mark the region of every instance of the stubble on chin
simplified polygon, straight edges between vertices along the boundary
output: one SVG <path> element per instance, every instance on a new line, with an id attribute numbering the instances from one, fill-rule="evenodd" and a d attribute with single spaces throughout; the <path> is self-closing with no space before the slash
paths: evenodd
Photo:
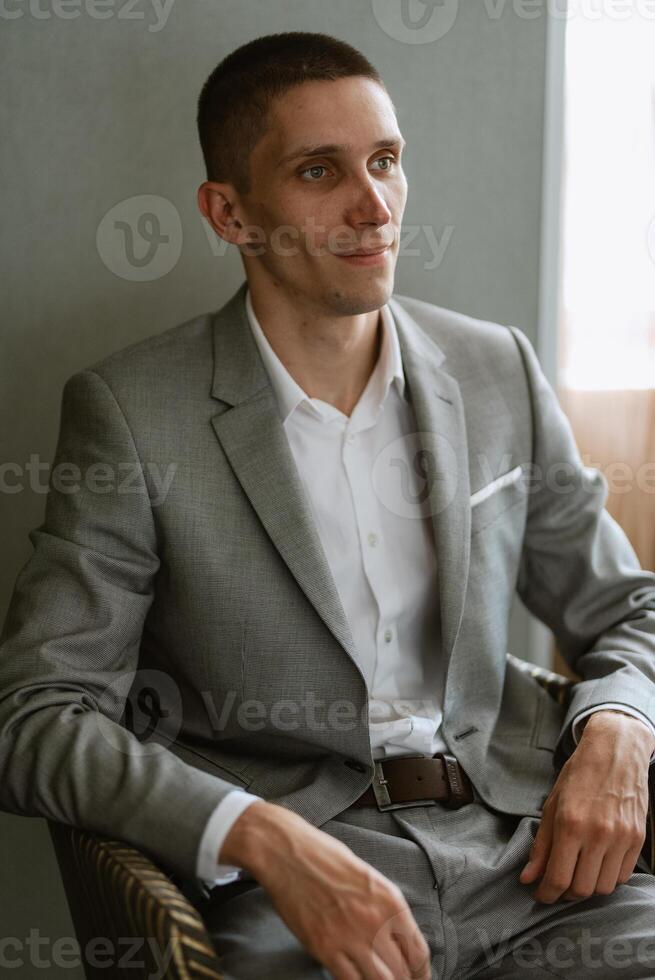
<path id="1" fill-rule="evenodd" d="M 333 314 L 339 316 L 352 316 L 366 313 L 379 309 L 386 304 L 393 290 L 393 285 L 379 284 L 375 287 L 363 288 L 358 292 L 354 290 L 347 290 L 336 285 L 329 291 L 328 300 L 328 306 Z"/>

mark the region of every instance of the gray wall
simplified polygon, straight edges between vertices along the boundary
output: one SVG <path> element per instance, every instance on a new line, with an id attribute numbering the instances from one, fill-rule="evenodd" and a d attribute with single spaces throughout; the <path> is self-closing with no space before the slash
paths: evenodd
<path id="1" fill-rule="evenodd" d="M 15 577 L 31 550 L 26 533 L 42 520 L 47 469 L 29 474 L 26 462 L 48 464 L 54 451 L 62 385 L 71 374 L 106 354 L 225 302 L 243 278 L 239 257 L 213 248 L 196 208 L 195 193 L 203 175 L 195 128 L 195 100 L 206 75 L 228 51 L 257 35 L 291 29 L 326 31 L 359 46 L 381 69 L 399 113 L 400 127 L 408 142 L 405 163 L 410 189 L 404 225 L 419 228 L 411 247 L 420 253 L 400 257 L 395 290 L 479 316 L 518 325 L 539 345 L 542 173 L 547 20 L 544 13 L 526 20 L 510 4 L 448 0 L 437 16 L 458 15 L 449 30 L 436 40 L 417 30 L 409 35 L 426 43 L 406 43 L 401 25 L 386 23 L 396 0 L 176 0 L 165 13 L 151 0 L 140 0 L 125 17 L 125 0 L 105 8 L 102 21 L 84 0 L 61 6 L 17 0 L 6 4 L 0 42 L 4 98 L 0 104 L 0 129 L 5 136 L 2 268 L 6 275 L 0 361 L 3 458 L 19 466 L 5 478 L 18 492 L 0 492 L 3 561 L 0 567 L 0 619 L 4 616 Z M 3 933 L 25 944 L 31 928 L 51 937 L 73 935 L 43 821 L 1 815 L 0 860 L 6 876 L 0 889 Z M 119 218 L 135 219 L 143 209 L 154 211 L 171 240 L 153 262 L 157 277 L 124 262 L 101 221 L 110 208 L 135 196 L 139 202 L 121 205 Z M 530 656 L 530 625 L 517 605 L 512 622 L 512 650 Z M 8 953 L 25 964 L 11 973 L 23 979 L 40 975 L 26 946 Z M 429 269 L 433 254 L 426 226 L 446 248 L 440 263 Z M 54 963 L 44 976 L 82 975 Z M 171 206 L 140 200 L 144 194 L 166 199 Z"/>

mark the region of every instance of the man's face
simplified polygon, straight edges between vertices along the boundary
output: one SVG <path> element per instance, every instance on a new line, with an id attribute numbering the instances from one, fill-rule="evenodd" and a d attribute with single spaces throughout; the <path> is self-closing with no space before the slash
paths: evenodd
<path id="1" fill-rule="evenodd" d="M 403 141 L 391 102 L 383 87 L 361 76 L 332 81 L 307 82 L 291 89 L 273 103 L 267 133 L 251 153 L 251 193 L 239 197 L 240 221 L 257 229 L 255 260 L 262 265 L 267 278 L 293 295 L 330 314 L 351 315 L 381 308 L 392 292 L 399 247 L 401 223 L 407 196 L 407 184 L 400 160 Z M 346 258 L 345 253 L 378 250 L 387 247 L 378 257 Z"/>

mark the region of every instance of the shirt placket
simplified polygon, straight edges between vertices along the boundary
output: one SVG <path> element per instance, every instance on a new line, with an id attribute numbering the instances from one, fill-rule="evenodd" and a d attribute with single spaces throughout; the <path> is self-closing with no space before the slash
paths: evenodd
<path id="1" fill-rule="evenodd" d="M 367 432 L 373 422 L 360 428 L 355 424 L 345 427 L 342 459 L 351 492 L 361 551 L 362 565 L 378 611 L 377 624 L 372 643 L 375 654 L 371 687 L 375 690 L 375 679 L 381 659 L 386 655 L 398 656 L 396 631 L 386 612 L 385 598 L 391 585 L 388 573 L 390 559 L 380 522 L 379 503 L 374 492 L 370 475 L 372 463 Z"/>

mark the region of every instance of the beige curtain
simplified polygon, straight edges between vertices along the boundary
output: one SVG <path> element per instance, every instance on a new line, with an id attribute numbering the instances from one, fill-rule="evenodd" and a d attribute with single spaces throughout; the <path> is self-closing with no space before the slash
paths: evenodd
<path id="1" fill-rule="evenodd" d="M 608 480 L 610 491 L 605 508 L 623 528 L 644 568 L 655 571 L 655 389 L 639 389 L 620 391 L 577 391 L 562 389 L 559 393 L 560 402 L 571 422 L 579 449 L 586 465 L 597 466 Z"/>
<path id="2" fill-rule="evenodd" d="M 655 389 L 613 390 L 594 391 L 559 388 L 558 395 L 561 404 L 571 423 L 584 464 L 601 469 L 610 487 L 605 508 L 621 526 L 631 543 L 643 568 L 655 571 Z M 558 651 L 554 645 L 554 669 L 573 677 Z"/>

